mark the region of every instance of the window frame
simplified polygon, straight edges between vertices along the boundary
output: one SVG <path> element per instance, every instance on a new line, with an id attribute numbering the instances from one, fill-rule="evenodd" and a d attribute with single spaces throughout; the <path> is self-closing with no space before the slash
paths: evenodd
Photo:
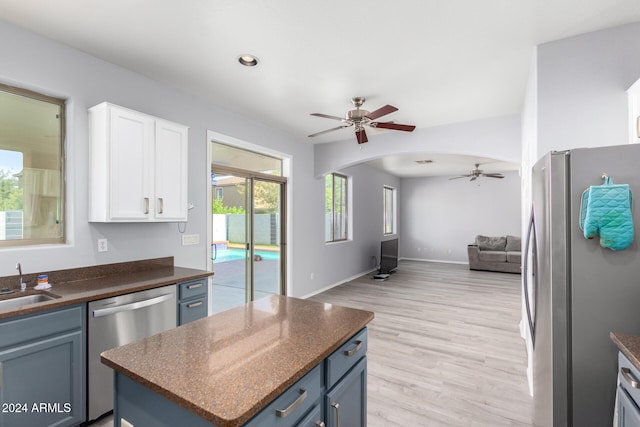
<path id="1" fill-rule="evenodd" d="M 60 135 L 60 189 L 59 203 L 60 215 L 60 221 L 61 235 L 58 237 L 36 238 L 15 240 L 0 240 L 0 249 L 16 247 L 31 246 L 49 244 L 67 244 L 67 209 L 66 156 L 66 104 L 67 100 L 43 94 L 35 91 L 0 83 L 0 91 L 53 104 L 59 107 Z"/>
<path id="2" fill-rule="evenodd" d="M 349 224 L 350 216 L 349 189 L 349 179 L 347 175 L 334 172 L 326 175 L 325 178 L 325 218 L 327 214 L 326 210 L 327 192 L 326 180 L 330 175 L 332 180 L 331 189 L 332 192 L 331 197 L 332 204 L 331 209 L 331 223 L 330 221 L 331 233 L 330 240 L 327 240 L 327 231 L 325 227 L 325 243 L 332 243 L 348 241 L 349 239 L 350 228 Z M 336 178 L 344 180 L 344 193 L 342 196 L 342 200 L 344 200 L 344 229 L 342 235 L 336 238 L 336 218 L 337 214 L 336 209 L 336 200 L 335 196 L 336 182 Z"/>
<path id="3" fill-rule="evenodd" d="M 386 236 L 393 235 L 397 233 L 397 213 L 396 209 L 397 203 L 397 192 L 395 188 L 384 184 L 383 189 L 383 235 Z M 390 212 L 391 218 L 388 218 L 387 213 L 387 193 L 389 190 L 391 193 L 391 207 Z M 388 226 L 390 226 L 391 231 L 387 231 Z"/>

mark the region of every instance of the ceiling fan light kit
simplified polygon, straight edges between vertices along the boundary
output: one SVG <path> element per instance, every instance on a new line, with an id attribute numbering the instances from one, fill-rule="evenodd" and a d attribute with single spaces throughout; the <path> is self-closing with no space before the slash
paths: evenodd
<path id="1" fill-rule="evenodd" d="M 344 117 L 333 116 L 320 113 L 310 113 L 314 116 L 342 121 L 343 125 L 308 135 L 308 137 L 313 137 L 337 130 L 349 127 L 355 127 L 355 133 L 358 144 L 362 144 L 368 142 L 368 138 L 364 127 L 368 126 L 372 128 L 377 128 L 404 131 L 405 132 L 412 132 L 416 127 L 412 125 L 398 124 L 391 122 L 376 122 L 374 120 L 398 110 L 395 106 L 386 105 L 372 112 L 360 108 L 366 100 L 364 97 L 355 97 L 350 100 L 356 108 L 347 112 Z"/>

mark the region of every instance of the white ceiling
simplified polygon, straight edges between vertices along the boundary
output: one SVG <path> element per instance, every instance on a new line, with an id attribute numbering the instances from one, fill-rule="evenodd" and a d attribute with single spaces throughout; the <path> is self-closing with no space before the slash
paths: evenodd
<path id="1" fill-rule="evenodd" d="M 0 0 L 0 18 L 203 98 L 249 118 L 286 131 L 299 140 L 314 143 L 345 140 L 355 143 L 352 127 L 309 139 L 306 135 L 340 125 L 337 121 L 309 116 L 313 111 L 341 117 L 351 107 L 350 97 L 366 96 L 365 109 L 372 111 L 388 103 L 400 109 L 384 119 L 415 125 L 420 128 L 521 112 L 533 47 L 544 42 L 640 20 L 640 1 L 634 0 L 402 0 L 394 2 L 378 0 L 324 1 L 266 0 Z M 260 60 L 258 67 L 246 68 L 237 63 L 239 54 L 255 54 Z"/>

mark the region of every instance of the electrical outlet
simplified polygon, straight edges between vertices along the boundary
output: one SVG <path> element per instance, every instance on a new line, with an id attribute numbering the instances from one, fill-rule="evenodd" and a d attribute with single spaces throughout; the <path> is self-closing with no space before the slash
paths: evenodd
<path id="1" fill-rule="evenodd" d="M 182 236 L 182 245 L 184 246 L 191 245 L 195 245 L 199 244 L 199 234 L 186 234 Z"/>
<path id="2" fill-rule="evenodd" d="M 107 252 L 108 250 L 108 242 L 106 238 L 102 239 L 98 239 L 97 241 L 97 244 L 98 252 Z"/>

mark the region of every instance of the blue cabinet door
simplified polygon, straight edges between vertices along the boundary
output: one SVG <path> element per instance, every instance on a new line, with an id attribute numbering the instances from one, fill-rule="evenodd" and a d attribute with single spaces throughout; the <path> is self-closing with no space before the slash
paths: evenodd
<path id="1" fill-rule="evenodd" d="M 2 406 L 0 413 L 0 425 L 7 427 L 38 426 L 74 426 L 84 421 L 84 410 L 82 332 L 75 331 L 21 345 L 0 351 L 0 368 L 2 372 L 0 395 Z"/>
<path id="2" fill-rule="evenodd" d="M 0 427 L 44 426 L 75 426 L 84 421 L 86 400 L 85 388 L 86 372 L 85 329 L 85 304 L 79 305 L 8 319 L 0 323 Z"/>
<path id="3" fill-rule="evenodd" d="M 640 410 L 632 400 L 623 387 L 619 386 L 618 389 L 618 409 L 619 427 L 640 427 Z"/>
<path id="4" fill-rule="evenodd" d="M 325 414 L 327 427 L 366 427 L 367 423 L 366 413 L 367 381 L 366 357 L 364 357 L 325 395 Z"/>
<path id="5" fill-rule="evenodd" d="M 178 290 L 177 313 L 178 326 L 203 318 L 207 317 L 208 313 L 208 299 L 207 278 L 177 284 Z"/>

